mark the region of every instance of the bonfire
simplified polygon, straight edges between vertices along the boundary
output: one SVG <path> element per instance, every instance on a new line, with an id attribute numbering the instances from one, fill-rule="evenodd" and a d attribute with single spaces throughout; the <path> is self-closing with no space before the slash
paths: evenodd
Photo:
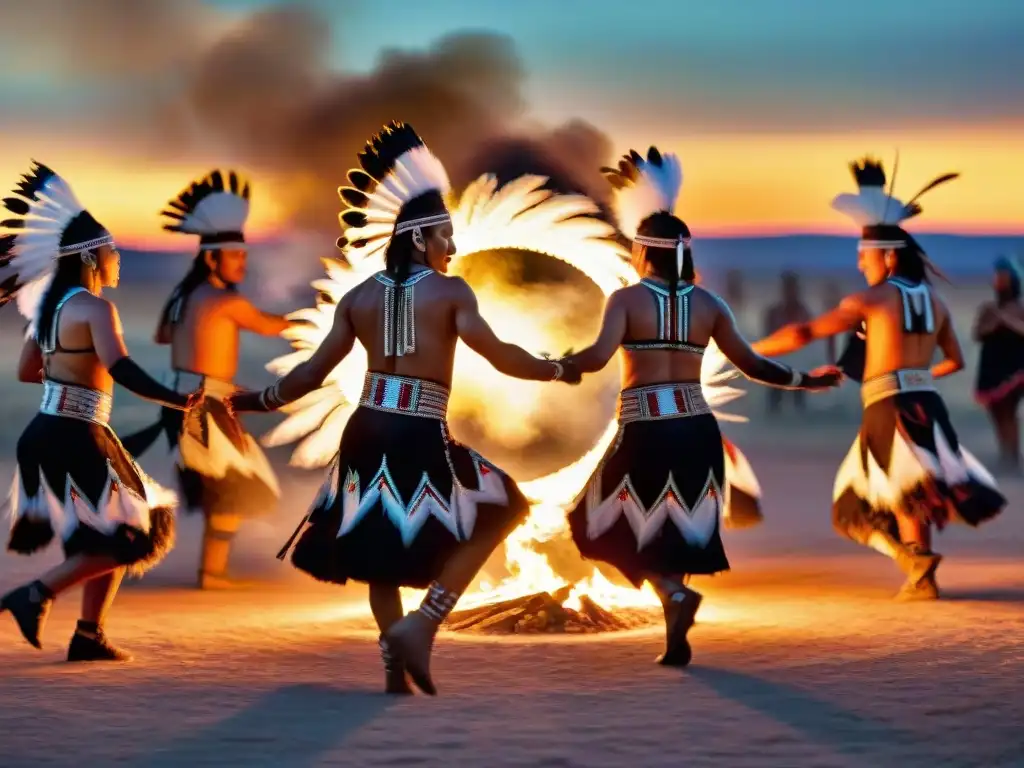
<path id="1" fill-rule="evenodd" d="M 559 575 L 544 552 L 545 545 L 564 540 L 569 548 L 566 514 L 618 431 L 613 412 L 604 414 L 607 424 L 596 444 L 578 460 L 542 477 L 519 484 L 532 503 L 529 518 L 506 539 L 505 567 L 509 575 L 495 584 L 483 579 L 462 599 L 446 625 L 450 630 L 495 633 L 619 631 L 647 623 L 660 612 L 660 602 L 649 585 L 640 590 L 615 584 L 591 564 L 579 564 L 583 579 Z M 493 176 L 484 176 L 469 186 L 451 210 L 459 250 L 450 268 L 458 274 L 460 261 L 477 252 L 528 251 L 563 261 L 590 279 L 605 295 L 638 279 L 611 225 L 595 217 L 599 208 L 586 196 L 555 194 L 545 188 L 546 177 L 524 176 L 499 187 Z M 325 467 L 335 453 L 346 422 L 360 396 L 366 364 L 365 353 L 358 348 L 331 373 L 321 389 L 284 408 L 288 416 L 262 439 L 268 447 L 299 442 L 290 458 L 293 465 L 309 468 Z M 515 442 L 533 414 L 536 385 L 497 375 L 484 360 L 459 343 L 449 415 L 480 413 L 479 403 L 494 400 L 495 391 L 504 395 L 503 419 L 487 423 L 491 438 Z M 318 293 L 316 306 L 295 312 L 289 317 L 302 322 L 285 331 L 294 351 L 270 362 L 267 369 L 280 376 L 308 358 L 330 330 L 336 304 L 344 293 L 384 266 L 380 256 L 360 261 L 324 260 L 326 276 L 311 283 Z M 501 336 L 528 349 L 562 350 L 562 339 L 553 337 L 536 310 L 504 305 L 500 286 L 475 286 L 485 315 Z M 743 393 L 726 382 L 735 374 L 712 342 L 705 354 L 702 377 L 706 398 L 721 418 L 731 418 L 717 409 Z M 423 593 L 405 589 L 402 596 L 409 605 Z"/>

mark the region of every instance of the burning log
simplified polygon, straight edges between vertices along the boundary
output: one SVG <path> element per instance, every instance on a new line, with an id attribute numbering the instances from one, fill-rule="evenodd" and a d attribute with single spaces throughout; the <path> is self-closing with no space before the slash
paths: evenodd
<path id="1" fill-rule="evenodd" d="M 631 609 L 614 614 L 584 595 L 581 599 L 581 611 L 573 610 L 562 605 L 571 592 L 571 586 L 566 586 L 552 593 L 542 592 L 453 613 L 445 624 L 449 630 L 489 634 L 588 633 L 622 630 L 648 624 L 652 616 L 651 611 Z"/>

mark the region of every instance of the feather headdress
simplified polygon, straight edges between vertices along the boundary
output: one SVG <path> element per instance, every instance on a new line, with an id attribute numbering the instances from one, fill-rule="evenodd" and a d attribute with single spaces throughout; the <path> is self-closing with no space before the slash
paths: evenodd
<path id="1" fill-rule="evenodd" d="M 865 157 L 849 165 L 858 187 L 857 194 L 844 193 L 835 197 L 831 203 L 832 208 L 850 217 L 862 230 L 861 248 L 898 248 L 907 244 L 909 236 L 901 227 L 903 222 L 921 213 L 922 209 L 918 201 L 923 194 L 958 177 L 958 173 L 942 174 L 923 187 L 909 202 L 905 203 L 895 197 L 893 186 L 895 175 L 886 192 L 886 175 L 882 162 L 870 157 Z"/>
<path id="2" fill-rule="evenodd" d="M 3 199 L 3 206 L 11 216 L 0 222 L 0 306 L 19 295 L 18 308 L 23 315 L 33 321 L 45 287 L 53 275 L 56 259 L 114 243 L 113 237 L 79 202 L 67 182 L 45 165 L 33 161 L 32 166 L 9 197 Z"/>
<path id="3" fill-rule="evenodd" d="M 250 211 L 251 184 L 234 170 L 214 170 L 205 176 L 194 181 L 175 198 L 170 201 L 161 213 L 165 220 L 164 230 L 199 235 L 201 246 L 212 248 L 245 248 L 244 227 Z"/>
<path id="4" fill-rule="evenodd" d="M 676 155 L 669 153 L 663 154 L 653 145 L 648 151 L 646 159 L 633 149 L 620 160 L 617 168 L 601 168 L 602 172 L 615 189 L 614 206 L 620 230 L 636 243 L 651 247 L 676 248 L 677 272 L 682 272 L 684 251 L 690 242 L 690 238 L 681 236 L 673 239 L 648 236 L 641 232 L 645 221 L 656 214 L 666 213 L 672 216 L 682 187 L 683 174 L 680 162 Z"/>
<path id="5" fill-rule="evenodd" d="M 432 226 L 450 222 L 450 214 L 442 203 L 434 210 L 420 211 L 416 217 L 402 217 L 402 210 L 407 204 L 426 193 L 437 192 L 443 198 L 450 190 L 449 178 L 441 162 L 428 148 L 412 127 L 404 123 L 392 122 L 371 139 L 358 157 L 361 168 L 348 171 L 349 186 L 339 187 L 338 193 L 346 207 L 338 216 L 344 234 L 338 241 L 338 246 L 353 263 L 364 261 L 384 251 L 393 236 L 419 227 Z"/>

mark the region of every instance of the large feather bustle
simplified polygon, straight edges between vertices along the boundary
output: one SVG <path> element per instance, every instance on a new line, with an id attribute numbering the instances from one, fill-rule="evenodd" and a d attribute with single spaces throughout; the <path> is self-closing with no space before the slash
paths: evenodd
<path id="1" fill-rule="evenodd" d="M 168 231 L 200 235 L 211 235 L 216 233 L 242 231 L 249 215 L 251 196 L 251 183 L 236 171 L 217 169 L 194 181 L 175 198 L 168 202 L 167 206 L 160 214 L 165 220 L 163 228 Z"/>
<path id="2" fill-rule="evenodd" d="M 908 202 L 904 203 L 889 192 L 885 192 L 886 176 L 882 163 L 870 157 L 865 157 L 850 164 L 850 168 L 859 189 L 857 194 L 845 193 L 836 196 L 830 205 L 833 209 L 848 216 L 860 227 L 883 225 L 897 225 L 921 213 L 922 209 L 918 201 L 921 196 L 931 190 L 958 177 L 958 173 L 942 174 L 924 187 Z"/>
<path id="3" fill-rule="evenodd" d="M 59 251 L 62 235 L 67 227 L 84 209 L 65 180 L 48 167 L 33 160 L 30 170 L 23 175 L 10 196 L 3 200 L 4 209 L 10 214 L 0 226 L 0 306 L 17 297 L 17 305 L 20 313 L 33 323 L 45 286 L 49 283 Z"/>
<path id="4" fill-rule="evenodd" d="M 620 230 L 631 239 L 635 237 L 642 221 L 659 212 L 673 213 L 682 187 L 683 175 L 680 161 L 675 154 L 659 152 L 658 148 L 651 146 L 645 159 L 633 149 L 620 160 L 617 168 L 601 168 L 602 172 L 615 190 L 614 206 Z"/>
<path id="5" fill-rule="evenodd" d="M 429 149 L 410 125 L 393 121 L 369 140 L 358 158 L 361 168 L 348 171 L 349 187 L 339 187 L 338 192 L 345 207 L 338 215 L 343 234 L 337 243 L 351 261 L 363 261 L 383 251 L 389 241 L 402 208 L 409 201 L 426 193 L 435 191 L 445 195 L 450 191 L 449 177 L 442 163 Z"/>

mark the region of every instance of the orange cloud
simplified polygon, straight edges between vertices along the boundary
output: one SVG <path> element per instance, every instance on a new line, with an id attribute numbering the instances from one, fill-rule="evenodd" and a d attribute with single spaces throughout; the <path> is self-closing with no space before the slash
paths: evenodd
<path id="1" fill-rule="evenodd" d="M 159 213 L 167 202 L 193 179 L 219 165 L 218 161 L 155 164 L 130 157 L 102 145 L 83 145 L 70 140 L 36 137 L 31 140 L 0 135 L 0 191 L 12 188 L 33 159 L 50 166 L 69 182 L 80 202 L 108 228 L 123 247 L 186 250 L 194 248 L 196 238 L 163 231 Z M 247 234 L 253 241 L 281 230 L 285 218 L 280 201 L 274 199 L 268 180 L 253 177 L 254 190 Z"/>

